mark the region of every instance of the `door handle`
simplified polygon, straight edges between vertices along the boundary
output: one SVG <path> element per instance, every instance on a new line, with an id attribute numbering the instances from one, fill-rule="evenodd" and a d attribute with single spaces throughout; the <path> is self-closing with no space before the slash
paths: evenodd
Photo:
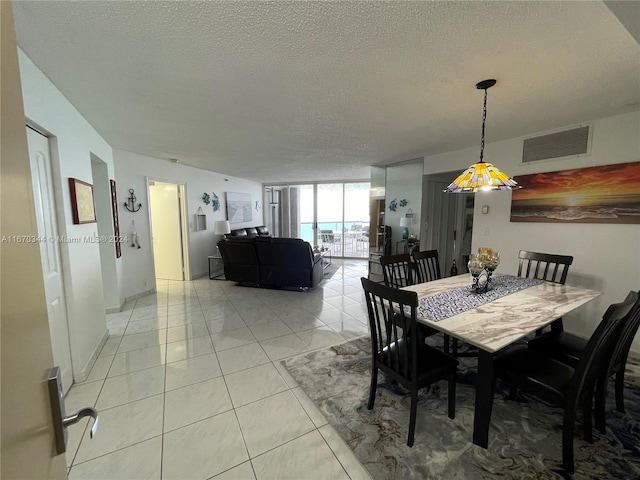
<path id="1" fill-rule="evenodd" d="M 93 424 L 90 430 L 90 437 L 93 438 L 96 433 L 98 425 L 98 413 L 96 409 L 92 407 L 86 407 L 71 415 L 66 416 L 65 411 L 64 399 L 59 367 L 56 366 L 50 370 L 48 381 L 49 391 L 54 427 L 56 449 L 58 454 L 66 452 L 67 435 L 67 427 L 78 423 L 82 418 L 87 417 L 93 418 Z"/>
<path id="2" fill-rule="evenodd" d="M 85 407 L 74 414 L 64 417 L 62 420 L 63 427 L 67 428 L 68 426 L 73 425 L 80 421 L 80 419 L 89 416 L 94 419 L 93 424 L 90 430 L 90 437 L 93 438 L 97 430 L 98 426 L 98 413 L 96 409 L 92 407 Z"/>

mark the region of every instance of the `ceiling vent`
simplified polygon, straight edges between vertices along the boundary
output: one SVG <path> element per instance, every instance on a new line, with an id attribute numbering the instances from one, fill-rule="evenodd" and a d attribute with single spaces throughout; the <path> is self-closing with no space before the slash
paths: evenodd
<path id="1" fill-rule="evenodd" d="M 574 128 L 543 134 L 525 138 L 523 144 L 523 151 L 522 162 L 526 163 L 549 159 L 553 159 L 576 156 L 585 156 L 590 155 L 591 147 L 592 125 L 581 125 Z"/>

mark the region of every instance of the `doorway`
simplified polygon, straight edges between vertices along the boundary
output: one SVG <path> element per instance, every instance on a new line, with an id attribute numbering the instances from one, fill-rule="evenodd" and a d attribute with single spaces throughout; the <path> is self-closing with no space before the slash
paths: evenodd
<path id="1" fill-rule="evenodd" d="M 186 243 L 187 236 L 185 219 L 186 215 L 184 203 L 184 185 L 166 182 L 149 180 L 148 185 L 154 265 L 156 279 L 184 281 L 188 277 L 187 266 L 187 252 Z"/>
<path id="2" fill-rule="evenodd" d="M 73 383 L 72 361 L 62 266 L 56 214 L 56 204 L 53 186 L 53 179 L 49 141 L 47 137 L 27 126 L 27 135 L 38 235 L 43 240 L 39 241 L 42 269 L 54 364 L 60 367 L 63 391 L 65 394 Z"/>

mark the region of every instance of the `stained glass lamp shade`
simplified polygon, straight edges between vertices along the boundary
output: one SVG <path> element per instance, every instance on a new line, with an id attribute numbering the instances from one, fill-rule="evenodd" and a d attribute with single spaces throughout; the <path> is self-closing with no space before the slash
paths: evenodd
<path id="1" fill-rule="evenodd" d="M 490 79 L 478 83 L 475 88 L 484 90 L 484 100 L 482 124 L 482 131 L 480 157 L 480 161 L 470 166 L 451 183 L 444 191 L 447 193 L 474 193 L 479 191 L 500 190 L 508 190 L 521 188 L 521 186 L 507 175 L 491 164 L 483 161 L 485 140 L 486 107 L 487 99 L 487 89 L 495 85 L 496 79 Z"/>
<path id="2" fill-rule="evenodd" d="M 517 183 L 504 173 L 490 163 L 480 162 L 470 166 L 451 183 L 445 191 L 451 193 L 474 193 L 479 191 L 500 190 L 507 190 L 521 188 Z"/>

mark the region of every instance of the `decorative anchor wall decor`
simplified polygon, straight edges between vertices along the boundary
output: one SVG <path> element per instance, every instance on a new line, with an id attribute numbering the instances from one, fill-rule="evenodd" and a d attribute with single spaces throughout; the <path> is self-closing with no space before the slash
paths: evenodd
<path id="1" fill-rule="evenodd" d="M 123 204 L 127 210 L 131 212 L 135 212 L 139 211 L 142 206 L 140 202 L 136 207 L 135 203 L 137 199 L 135 195 L 134 194 L 134 190 L 135 189 L 131 188 L 129 190 L 130 196 L 127 201 Z"/>

